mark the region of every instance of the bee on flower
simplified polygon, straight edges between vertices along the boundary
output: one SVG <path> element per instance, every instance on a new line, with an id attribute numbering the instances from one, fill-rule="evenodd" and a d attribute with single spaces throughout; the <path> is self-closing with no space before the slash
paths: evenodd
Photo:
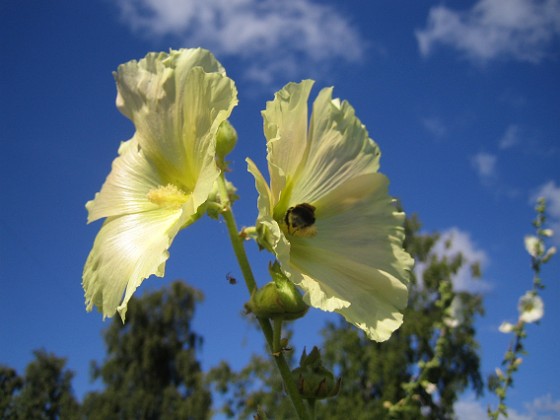
<path id="1" fill-rule="evenodd" d="M 286 275 L 305 292 L 304 299 L 309 305 L 327 311 L 339 312 L 348 321 L 364 331 L 371 340 L 384 341 L 402 324 L 402 313 L 407 304 L 409 273 L 414 261 L 403 248 L 404 231 L 403 224 L 405 215 L 397 209 L 395 201 L 388 193 L 388 178 L 378 172 L 380 151 L 348 102 L 332 98 L 332 87 L 321 90 L 314 102 L 311 117 L 308 123 L 308 98 L 314 81 L 306 80 L 299 83 L 290 83 L 278 92 L 263 112 L 270 186 L 254 163 L 248 159 L 248 169 L 254 176 L 259 196 L 258 201 L 257 240 L 261 246 L 274 253 Z"/>

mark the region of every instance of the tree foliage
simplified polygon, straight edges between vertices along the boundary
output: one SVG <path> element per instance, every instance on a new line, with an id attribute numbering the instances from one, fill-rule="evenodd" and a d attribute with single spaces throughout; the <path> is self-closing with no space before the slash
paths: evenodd
<path id="1" fill-rule="evenodd" d="M 342 388 L 338 396 L 316 404 L 316 418 L 327 419 L 351 418 L 356 419 L 389 418 L 388 407 L 401 405 L 396 418 L 452 418 L 453 405 L 460 393 L 470 386 L 476 393 L 481 393 L 483 384 L 479 369 L 480 363 L 473 325 L 475 315 L 483 313 L 481 296 L 466 292 L 456 292 L 452 289 L 453 279 L 466 263 L 461 254 L 449 258 L 435 254 L 432 249 L 439 237 L 435 234 L 419 234 L 420 222 L 414 217 L 407 220 L 405 248 L 424 268 L 418 278 L 413 273 L 410 290 L 409 305 L 404 315 L 404 323 L 387 342 L 380 343 L 372 342 L 363 334 L 342 320 L 327 325 L 322 332 L 324 339 L 321 351 L 324 365 L 342 377 Z M 259 410 L 264 411 L 269 419 L 293 418 L 290 403 L 283 395 L 281 383 L 269 358 L 254 356 L 248 365 L 239 372 L 233 372 L 225 362 L 208 374 L 217 392 L 223 395 L 222 411 L 231 418 L 251 418 Z M 444 322 L 454 297 L 461 301 L 461 322 L 449 328 Z M 471 266 L 473 274 L 477 275 L 479 267 Z M 424 366 L 420 377 L 420 366 Z"/>
<path id="2" fill-rule="evenodd" d="M 78 418 L 79 405 L 74 396 L 71 384 L 74 374 L 73 372 L 65 368 L 66 360 L 58 357 L 43 350 L 38 350 L 34 352 L 35 359 L 26 366 L 24 377 L 20 377 L 15 370 L 5 366 L 0 366 L 0 418 L 7 419 L 73 419 Z"/>
<path id="3" fill-rule="evenodd" d="M 101 365 L 93 363 L 93 379 L 100 379 L 104 385 L 103 391 L 89 393 L 84 400 L 83 411 L 86 417 L 92 419 L 204 419 L 210 416 L 211 396 L 203 381 L 203 376 L 196 354 L 202 344 L 202 337 L 192 331 L 191 324 L 196 302 L 201 300 L 202 294 L 178 281 L 167 288 L 130 301 L 127 313 L 127 321 L 124 325 L 119 319 L 115 319 L 104 334 L 107 350 L 106 358 Z"/>

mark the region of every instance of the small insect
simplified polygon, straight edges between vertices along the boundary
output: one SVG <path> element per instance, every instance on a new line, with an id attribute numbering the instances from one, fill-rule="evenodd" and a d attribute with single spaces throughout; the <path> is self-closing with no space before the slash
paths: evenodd
<path id="1" fill-rule="evenodd" d="M 237 279 L 233 277 L 229 272 L 227 275 L 226 273 L 226 279 L 228 280 L 229 284 L 233 285 L 237 284 Z"/>
<path id="2" fill-rule="evenodd" d="M 315 215 L 315 207 L 306 203 L 302 203 L 288 209 L 285 216 L 284 221 L 290 234 L 298 236 L 312 236 L 316 234 L 316 228 L 314 225 L 316 220 Z"/>

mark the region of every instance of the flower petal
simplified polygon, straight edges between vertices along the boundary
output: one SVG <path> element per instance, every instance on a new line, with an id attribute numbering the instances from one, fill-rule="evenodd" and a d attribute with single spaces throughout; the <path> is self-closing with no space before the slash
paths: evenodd
<path id="1" fill-rule="evenodd" d="M 281 231 L 280 227 L 272 217 L 272 202 L 271 191 L 262 174 L 251 159 L 247 158 L 248 170 L 255 178 L 255 184 L 259 195 L 257 204 L 259 212 L 257 223 L 257 227 L 260 231 L 259 244 L 277 255 L 282 255 L 282 259 L 289 259 L 290 245 Z"/>
<path id="2" fill-rule="evenodd" d="M 248 167 L 248 171 L 252 174 L 255 179 L 255 184 L 257 191 L 259 195 L 257 204 L 259 212 L 259 215 L 270 215 L 272 210 L 272 200 L 270 188 L 269 188 L 267 183 L 259 169 L 251 159 L 247 158 L 246 160 Z"/>
<path id="3" fill-rule="evenodd" d="M 167 251 L 173 239 L 183 224 L 182 213 L 180 209 L 174 211 L 160 209 L 152 211 L 110 218 L 106 220 L 99 232 L 86 262 L 83 273 L 83 286 L 85 291 L 86 305 L 88 312 L 95 305 L 104 317 L 111 317 L 118 310 L 124 322 L 126 311 L 126 305 L 133 293 L 143 280 L 153 274 L 163 277 L 165 268 L 165 262 L 169 255 Z"/>
<path id="4" fill-rule="evenodd" d="M 309 94 L 314 82 L 310 80 L 305 80 L 300 83 L 289 83 L 281 90 L 275 94 L 274 100 L 267 102 L 266 110 L 262 112 L 264 123 L 264 131 L 267 142 L 269 169 L 271 176 L 271 190 L 275 201 L 279 200 L 280 191 L 286 186 L 286 176 L 296 173 L 297 169 L 305 154 L 307 147 L 308 101 Z"/>
<path id="5" fill-rule="evenodd" d="M 314 102 L 309 135 L 309 142 L 304 163 L 301 167 L 294 182 L 294 188 L 290 202 L 295 203 L 300 203 L 305 200 L 312 202 L 354 177 L 378 172 L 380 152 L 378 146 L 369 138 L 367 130 L 357 117 L 351 105 L 347 101 L 332 100 L 332 88 L 326 88 L 321 90 L 317 98 Z"/>
<path id="6" fill-rule="evenodd" d="M 100 191 L 93 199 L 85 204 L 88 211 L 88 223 L 104 217 L 118 216 L 152 210 L 158 207 L 147 199 L 147 194 L 151 189 L 167 183 L 153 165 L 148 162 L 143 152 L 139 148 L 137 140 L 135 138 L 123 143 L 119 149 L 119 156 L 113 161 L 112 169 Z"/>

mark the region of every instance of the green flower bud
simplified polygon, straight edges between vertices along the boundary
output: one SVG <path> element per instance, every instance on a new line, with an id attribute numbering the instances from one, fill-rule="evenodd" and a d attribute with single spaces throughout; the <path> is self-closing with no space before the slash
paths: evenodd
<path id="1" fill-rule="evenodd" d="M 332 397 L 337 395 L 340 389 L 341 383 L 341 378 L 335 379 L 334 375 L 323 366 L 318 348 L 315 346 L 309 355 L 304 351 L 300 360 L 300 366 L 292 371 L 292 374 L 300 395 L 305 399 L 323 399 Z"/>
<path id="2" fill-rule="evenodd" d="M 218 184 L 219 183 L 215 182 L 212 190 L 208 196 L 208 200 L 204 204 L 199 207 L 197 211 L 201 216 L 205 213 L 210 217 L 214 219 L 218 220 L 224 209 L 224 208 L 219 192 Z M 235 202 L 238 198 L 235 186 L 230 182 L 226 180 L 226 188 L 229 202 L 231 203 Z"/>
<path id="3" fill-rule="evenodd" d="M 282 272 L 278 263 L 276 262 L 272 265 L 268 267 L 273 280 L 253 293 L 249 302 L 245 305 L 248 311 L 254 313 L 257 317 L 278 320 L 293 320 L 304 316 L 309 307 L 303 300 L 301 295 L 295 286 Z"/>
<path id="4" fill-rule="evenodd" d="M 226 120 L 221 123 L 216 136 L 216 155 L 218 162 L 223 163 L 226 156 L 232 151 L 236 144 L 237 140 L 237 134 L 235 129 L 230 123 Z"/>

